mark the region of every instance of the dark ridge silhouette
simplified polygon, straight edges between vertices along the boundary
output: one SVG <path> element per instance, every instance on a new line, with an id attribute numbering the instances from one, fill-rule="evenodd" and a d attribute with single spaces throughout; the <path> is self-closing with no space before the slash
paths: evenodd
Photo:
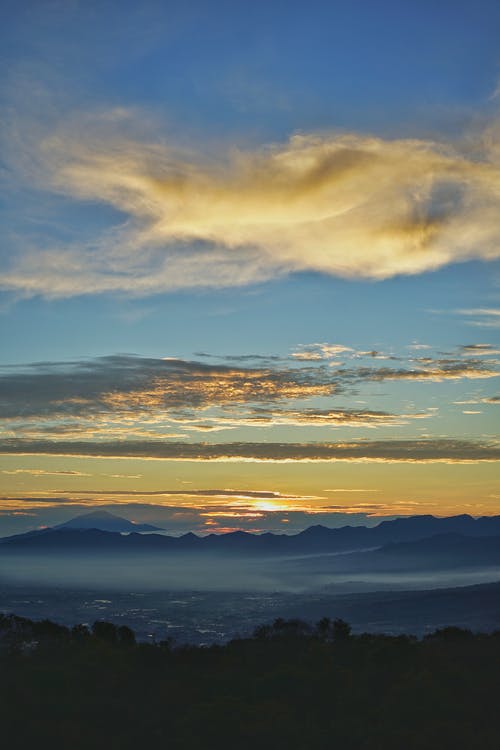
<path id="1" fill-rule="evenodd" d="M 425 560 L 429 565 L 451 561 L 466 563 L 473 560 L 475 564 L 500 564 L 500 536 L 474 537 L 456 533 L 449 533 L 434 536 L 415 541 L 400 543 L 393 542 L 378 549 L 377 553 L 386 557 L 411 558 L 418 560 Z"/>
<path id="2" fill-rule="evenodd" d="M 197 552 L 278 556 L 343 552 L 381 547 L 387 545 L 414 542 L 431 537 L 442 537 L 455 534 L 463 537 L 500 537 L 500 516 L 473 518 L 467 514 L 453 517 L 439 518 L 431 516 L 416 516 L 385 521 L 374 527 L 348 526 L 332 529 L 319 525 L 310 527 L 295 535 L 266 533 L 260 535 L 242 531 L 200 537 L 190 532 L 179 537 L 154 534 L 142 535 L 133 523 L 134 531 L 125 536 L 113 531 L 90 528 L 74 527 L 74 521 L 59 526 L 0 539 L 0 551 L 28 550 L 47 551 L 79 549 L 132 552 L 190 551 Z"/>

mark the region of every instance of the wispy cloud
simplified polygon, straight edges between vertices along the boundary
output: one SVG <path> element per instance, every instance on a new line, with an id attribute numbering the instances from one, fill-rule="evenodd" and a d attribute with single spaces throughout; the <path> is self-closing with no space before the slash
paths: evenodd
<path id="1" fill-rule="evenodd" d="M 417 368 L 389 368 L 385 367 L 375 368 L 360 367 L 353 370 L 343 370 L 337 371 L 338 375 L 346 380 L 351 377 L 357 380 L 378 381 L 393 381 L 397 380 L 428 381 L 440 382 L 447 380 L 472 379 L 484 379 L 497 377 L 498 373 L 493 363 L 491 365 L 484 362 L 480 359 L 458 360 L 451 358 L 434 359 L 430 358 L 421 358 L 420 362 L 422 366 Z"/>
<path id="2" fill-rule="evenodd" d="M 463 355 L 468 356 L 479 356 L 484 357 L 495 356 L 500 354 L 500 349 L 490 344 L 478 343 L 472 344 L 464 345 L 460 347 Z"/>
<path id="3" fill-rule="evenodd" d="M 312 344 L 302 345 L 290 355 L 297 360 L 310 361 L 328 359 L 332 359 L 342 354 L 354 352 L 352 348 L 341 344 L 313 343 Z"/>
<path id="4" fill-rule="evenodd" d="M 309 506 L 310 501 L 322 500 L 322 496 L 289 494 L 270 490 L 255 490 L 224 488 L 208 489 L 165 489 L 149 491 L 145 490 L 106 490 L 96 488 L 92 489 L 62 490 L 36 493 L 30 499 L 35 503 L 65 502 L 69 494 L 71 502 L 86 501 L 90 497 L 92 502 L 103 504 L 105 498 L 114 502 L 124 503 L 131 499 L 135 502 L 144 504 L 157 503 L 161 507 L 170 507 L 172 499 L 181 498 L 189 503 L 189 507 L 203 510 L 220 511 L 232 508 L 241 511 L 245 509 L 272 510 L 308 510 L 313 514 L 317 509 L 314 504 Z"/>
<path id="5" fill-rule="evenodd" d="M 311 427 L 321 426 L 336 427 L 360 427 L 371 428 L 387 425 L 397 425 L 406 424 L 409 420 L 420 419 L 426 419 L 434 416 L 433 412 L 428 411 L 405 414 L 396 414 L 380 411 L 343 408 L 335 408 L 325 409 L 306 407 L 294 409 L 288 409 L 274 406 L 272 407 L 248 407 L 240 411 L 225 409 L 223 414 L 210 417 L 201 415 L 197 418 L 180 418 L 176 420 L 187 430 L 201 431 L 206 430 L 222 430 L 240 427 L 306 426 Z M 205 420 L 200 424 L 199 419 Z"/>
<path id="6" fill-rule="evenodd" d="M 328 488 L 323 490 L 323 492 L 330 493 L 369 493 L 378 492 L 381 490 L 370 488 Z"/>
<path id="7" fill-rule="evenodd" d="M 499 79 L 495 88 L 491 94 L 489 98 L 492 101 L 500 98 L 500 79 Z"/>
<path id="8" fill-rule="evenodd" d="M 479 404 L 500 405 L 500 396 L 489 396 L 484 397 L 479 397 L 459 400 L 452 402 L 457 405 L 470 405 Z"/>
<path id="9" fill-rule="evenodd" d="M 90 474 L 74 470 L 57 470 L 51 471 L 42 469 L 30 468 L 23 469 L 19 468 L 18 469 L 8 470 L 1 470 L 0 474 L 13 475 L 25 474 L 33 476 L 65 476 L 88 477 L 92 475 Z"/>
<path id="10" fill-rule="evenodd" d="M 496 328 L 500 327 L 500 308 L 484 307 L 478 308 L 457 309 L 455 312 L 464 316 L 475 318 L 472 320 L 467 320 L 467 324 L 475 327 L 490 328 Z"/>
<path id="11" fill-rule="evenodd" d="M 456 311 L 459 313 L 465 315 L 479 315 L 499 317 L 500 315 L 500 308 L 491 308 L 478 308 L 460 309 Z"/>
<path id="12" fill-rule="evenodd" d="M 492 260 L 500 255 L 498 123 L 455 143 L 420 140 L 389 140 L 354 133 L 296 134 L 287 142 L 244 152 L 232 148 L 209 157 L 180 147 L 161 136 L 154 143 L 131 138 L 130 113 L 121 110 L 94 118 L 80 115 L 42 139 L 31 156 L 37 184 L 78 200 L 100 201 L 124 213 L 126 221 L 85 244 L 23 248 L 2 275 L 2 288 L 55 297 L 124 290 L 141 296 L 180 288 L 238 286 L 297 271 L 312 270 L 349 278 L 385 279 L 398 274 L 416 274 L 470 259 Z"/>

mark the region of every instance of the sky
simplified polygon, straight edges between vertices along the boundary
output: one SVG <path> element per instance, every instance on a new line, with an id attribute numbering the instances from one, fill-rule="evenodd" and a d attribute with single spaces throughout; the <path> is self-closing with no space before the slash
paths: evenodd
<path id="1" fill-rule="evenodd" d="M 422 513 L 488 515 L 500 513 L 498 421 L 500 341 L 500 8 L 497 2 L 426 1 L 190 2 L 42 0 L 5 3 L 0 34 L 0 219 L 3 227 L 0 259 L 0 536 L 58 523 L 98 507 L 116 511 L 132 520 L 156 522 L 172 533 L 272 530 L 291 534 L 312 524 L 378 523 L 384 517 Z"/>

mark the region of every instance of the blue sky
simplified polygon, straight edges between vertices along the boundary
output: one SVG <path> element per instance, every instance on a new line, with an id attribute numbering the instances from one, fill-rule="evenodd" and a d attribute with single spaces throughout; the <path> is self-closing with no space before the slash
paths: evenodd
<path id="1" fill-rule="evenodd" d="M 117 503 L 130 490 L 138 518 L 152 512 L 146 492 L 180 488 L 188 480 L 201 489 L 261 490 L 294 496 L 255 511 L 255 498 L 248 496 L 244 512 L 223 496 L 227 515 L 208 517 L 210 529 L 223 517 L 240 527 L 281 528 L 285 505 L 300 527 L 309 512 L 336 523 L 343 513 L 497 512 L 499 492 L 494 482 L 498 352 L 500 223 L 499 51 L 500 7 L 494 2 L 168 2 L 41 2 L 7 3 L 0 38 L 1 193 L 0 310 L 2 349 L 0 436 L 5 532 L 44 522 L 39 500 L 50 497 L 62 518 L 73 512 L 67 492 L 88 504 Z M 178 523 L 193 526 L 193 497 L 180 495 L 175 502 L 190 510 Z M 355 487 L 359 473 L 374 470 L 377 486 Z M 335 509 L 327 490 L 339 472 L 343 475 Z M 226 447 L 215 459 L 203 454 L 205 444 Z M 165 495 L 162 514 L 172 523 L 172 499 Z M 135 465 L 131 470 L 102 469 L 116 461 Z M 196 512 L 206 512 L 198 494 Z"/>

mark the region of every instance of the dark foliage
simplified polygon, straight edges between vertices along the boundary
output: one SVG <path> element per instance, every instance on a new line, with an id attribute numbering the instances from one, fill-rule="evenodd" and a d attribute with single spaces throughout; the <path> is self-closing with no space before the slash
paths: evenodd
<path id="1" fill-rule="evenodd" d="M 224 646 L 173 648 L 168 639 L 156 645 L 136 644 L 133 631 L 104 622 L 69 629 L 47 621 L 35 622 L 22 617 L 0 616 L 0 723 L 9 748 L 62 747 L 71 749 L 161 747 L 179 750 L 214 748 L 324 750 L 336 747 L 345 750 L 471 750 L 497 750 L 500 745 L 497 705 L 500 676 L 500 632 L 483 636 L 453 627 L 439 629 L 421 641 L 411 636 L 352 635 L 347 622 L 323 618 L 314 627 L 300 620 L 279 620 L 257 629 L 253 638 L 233 641 Z"/>

